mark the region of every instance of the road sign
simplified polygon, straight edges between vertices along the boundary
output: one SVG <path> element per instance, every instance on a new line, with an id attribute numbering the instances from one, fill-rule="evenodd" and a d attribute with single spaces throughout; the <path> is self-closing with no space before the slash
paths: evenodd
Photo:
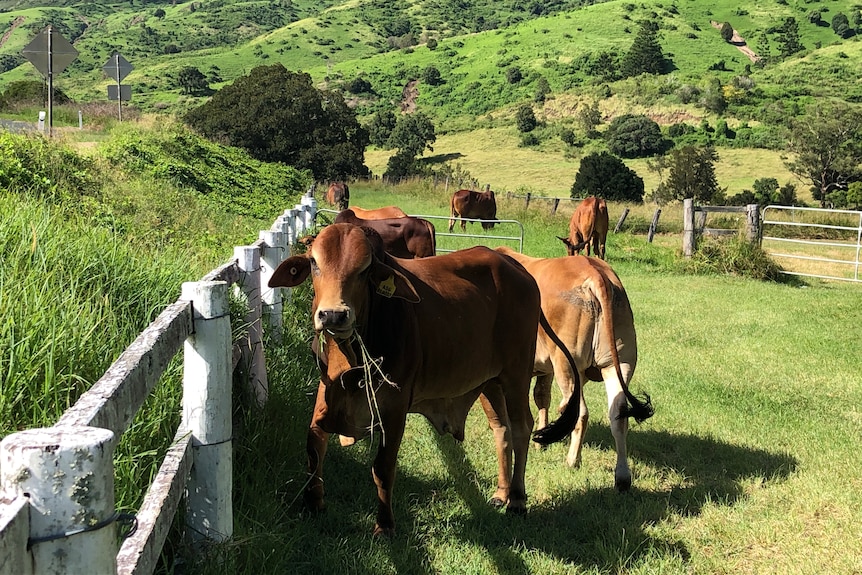
<path id="1" fill-rule="evenodd" d="M 131 101 L 131 87 L 128 85 L 122 85 L 119 84 L 115 85 L 107 85 L 108 100 L 112 100 Z"/>
<path id="2" fill-rule="evenodd" d="M 78 52 L 68 40 L 50 26 L 48 26 L 34 37 L 32 41 L 23 48 L 22 52 L 23 56 L 32 63 L 43 76 L 48 77 L 62 72 L 72 62 L 77 58 Z"/>
<path id="3" fill-rule="evenodd" d="M 134 68 L 122 55 L 117 52 L 115 52 L 109 59 L 102 69 L 106 76 L 112 79 L 119 84 Z"/>

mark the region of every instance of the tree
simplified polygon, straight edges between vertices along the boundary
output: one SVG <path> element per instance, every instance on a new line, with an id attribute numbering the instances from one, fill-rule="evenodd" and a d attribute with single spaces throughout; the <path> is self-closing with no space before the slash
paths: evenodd
<path id="1" fill-rule="evenodd" d="M 611 201 L 627 201 L 642 202 L 644 193 L 644 182 L 634 171 L 629 168 L 617 157 L 604 151 L 599 153 L 593 153 L 583 158 L 571 189 L 571 198 L 585 197 L 589 195 L 595 195 Z"/>
<path id="2" fill-rule="evenodd" d="M 733 38 L 734 32 L 732 25 L 728 22 L 724 22 L 721 26 L 720 30 L 721 38 L 726 42 L 731 42 L 732 38 Z"/>
<path id="3" fill-rule="evenodd" d="M 209 88 L 206 77 L 197 67 L 185 66 L 179 72 L 177 78 L 177 83 L 180 87 L 183 94 L 189 95 L 205 93 Z"/>
<path id="4" fill-rule="evenodd" d="M 350 81 L 347 86 L 347 91 L 352 94 L 359 94 L 368 93 L 372 92 L 372 87 L 371 83 L 367 79 L 360 76 L 358 76 Z"/>
<path id="5" fill-rule="evenodd" d="M 597 126 L 601 125 L 602 115 L 599 109 L 597 102 L 594 100 L 591 104 L 580 107 L 577 113 L 577 121 L 589 137 L 592 137 L 595 132 Z"/>
<path id="6" fill-rule="evenodd" d="M 166 14 L 165 10 L 161 8 L 157 8 L 153 14 L 155 18 L 162 19 L 166 16 Z"/>
<path id="7" fill-rule="evenodd" d="M 839 11 L 831 20 L 831 27 L 834 33 L 846 39 L 853 35 L 855 33 L 850 24 L 848 17 Z"/>
<path id="8" fill-rule="evenodd" d="M 547 80 L 544 76 L 540 76 L 536 83 L 536 91 L 534 97 L 534 102 L 541 104 L 545 102 L 547 95 L 551 93 L 550 85 Z"/>
<path id="9" fill-rule="evenodd" d="M 281 63 L 269 66 L 260 66 L 216 92 L 208 102 L 188 112 L 184 119 L 192 127 L 210 139 L 248 150 L 253 157 L 262 161 L 281 162 L 299 169 L 308 169 L 318 181 L 368 175 L 368 170 L 364 163 L 364 152 L 369 142 L 368 133 L 358 122 L 354 111 L 349 108 L 340 94 L 316 89 L 307 73 L 288 71 Z"/>
<path id="10" fill-rule="evenodd" d="M 436 140 L 435 128 L 429 117 L 421 112 L 400 116 L 387 142 L 387 146 L 398 151 L 389 159 L 386 172 L 386 177 L 404 177 L 420 172 L 417 158 L 423 154 L 426 149 L 433 151 L 432 145 Z"/>
<path id="11" fill-rule="evenodd" d="M 538 123 L 531 105 L 527 104 L 523 104 L 518 107 L 516 115 L 516 124 L 519 132 L 525 133 L 530 132 L 536 128 L 537 124 Z"/>
<path id="12" fill-rule="evenodd" d="M 422 76 L 422 81 L 427 84 L 431 86 L 436 86 L 443 83 L 443 80 L 440 71 L 436 67 L 432 65 L 428 65 L 423 71 Z"/>
<path id="13" fill-rule="evenodd" d="M 613 119 L 604 135 L 611 153 L 624 158 L 635 158 L 655 155 L 664 152 L 668 147 L 669 142 L 663 137 L 659 125 L 647 116 L 641 115 L 624 114 Z"/>
<path id="14" fill-rule="evenodd" d="M 786 167 L 803 182 L 810 184 L 814 198 L 825 208 L 828 195 L 835 190 L 846 189 L 850 182 L 862 180 L 862 174 L 859 167 L 862 162 L 862 111 L 842 103 L 813 105 L 808 109 L 806 114 L 792 121 L 789 149 L 795 156 L 793 160 L 785 162 Z"/>
<path id="15" fill-rule="evenodd" d="M 668 179 L 665 183 L 668 194 L 673 199 L 681 200 L 691 198 L 704 203 L 721 203 L 724 198 L 724 191 L 719 186 L 715 175 L 714 164 L 718 159 L 718 155 L 714 148 L 710 146 L 700 147 L 688 146 L 671 150 L 670 154 Z"/>
<path id="16" fill-rule="evenodd" d="M 387 109 L 378 111 L 371 119 L 367 129 L 369 133 L 370 143 L 378 147 L 382 148 L 386 146 L 391 134 L 397 123 L 396 115 L 391 110 Z"/>
<path id="17" fill-rule="evenodd" d="M 787 17 L 784 21 L 779 31 L 778 42 L 780 55 L 785 58 L 805 49 L 801 42 L 797 21 L 792 17 Z"/>
<path id="18" fill-rule="evenodd" d="M 506 69 L 506 79 L 509 84 L 515 84 L 519 83 L 522 79 L 522 73 L 519 67 L 515 66 Z"/>
<path id="19" fill-rule="evenodd" d="M 620 70 L 623 77 L 630 77 L 642 74 L 662 74 L 666 67 L 666 62 L 660 45 L 658 41 L 658 26 L 653 22 L 643 22 L 629 50 L 624 56 L 620 66 Z"/>

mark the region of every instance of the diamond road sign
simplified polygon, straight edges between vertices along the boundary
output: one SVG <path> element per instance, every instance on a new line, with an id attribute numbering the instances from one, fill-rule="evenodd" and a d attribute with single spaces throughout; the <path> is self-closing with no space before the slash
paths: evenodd
<path id="1" fill-rule="evenodd" d="M 60 73 L 72 62 L 77 58 L 78 52 L 68 40 L 50 26 L 48 26 L 35 37 L 22 51 L 23 56 L 32 63 L 43 76 L 47 76 Z"/>
<path id="2" fill-rule="evenodd" d="M 119 83 L 133 70 L 133 66 L 121 55 L 119 53 L 115 52 L 104 66 L 102 69 L 106 76 Z"/>

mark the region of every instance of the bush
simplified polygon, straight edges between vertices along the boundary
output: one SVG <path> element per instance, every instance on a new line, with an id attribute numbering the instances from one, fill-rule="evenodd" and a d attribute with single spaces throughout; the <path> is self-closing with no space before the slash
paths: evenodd
<path id="1" fill-rule="evenodd" d="M 781 268 L 763 249 L 739 235 L 731 239 L 700 238 L 697 249 L 691 258 L 683 261 L 681 265 L 685 272 L 700 274 L 728 274 L 760 280 L 779 282 L 786 281 Z"/>
<path id="2" fill-rule="evenodd" d="M 530 132 L 536 128 L 537 124 L 537 120 L 531 106 L 527 104 L 522 104 L 518 109 L 516 115 L 516 124 L 519 132 L 525 133 Z"/>

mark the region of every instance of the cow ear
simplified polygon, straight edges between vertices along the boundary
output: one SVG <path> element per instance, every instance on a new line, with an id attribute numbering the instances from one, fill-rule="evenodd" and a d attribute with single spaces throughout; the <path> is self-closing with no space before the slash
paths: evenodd
<path id="1" fill-rule="evenodd" d="M 382 296 L 391 298 L 394 297 L 402 299 L 412 303 L 419 303 L 421 299 L 411 282 L 401 273 L 389 266 L 375 259 L 373 263 L 370 278 L 376 292 Z"/>
<path id="2" fill-rule="evenodd" d="M 304 255 L 297 255 L 286 259 L 277 267 L 268 283 L 268 287 L 294 287 L 302 283 L 308 276 L 310 272 L 310 261 L 308 257 Z"/>

